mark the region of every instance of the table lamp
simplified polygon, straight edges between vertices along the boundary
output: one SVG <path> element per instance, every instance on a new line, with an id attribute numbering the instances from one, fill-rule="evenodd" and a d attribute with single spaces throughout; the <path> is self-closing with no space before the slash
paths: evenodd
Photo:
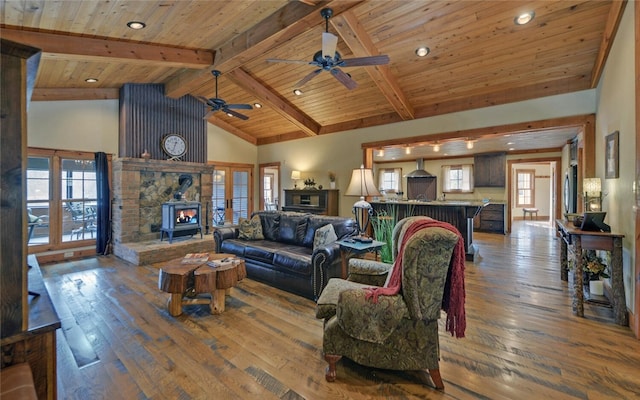
<path id="1" fill-rule="evenodd" d="M 294 180 L 294 189 L 297 188 L 297 180 L 299 180 L 301 179 L 300 172 L 301 171 L 293 170 L 291 174 L 291 179 Z"/>
<path id="2" fill-rule="evenodd" d="M 601 204 L 602 200 L 601 191 L 601 178 L 586 178 L 583 180 L 584 200 L 584 205 L 585 211 L 601 211 Z"/>
<path id="3" fill-rule="evenodd" d="M 353 170 L 351 179 L 347 189 L 344 195 L 351 196 L 359 196 L 360 199 L 353 206 L 353 211 L 358 231 L 358 235 L 352 239 L 362 242 L 370 242 L 373 240 L 365 235 L 370 223 L 371 218 L 373 214 L 373 209 L 370 203 L 365 200 L 365 196 L 379 196 L 380 194 L 376 187 L 373 177 L 373 173 L 371 169 L 366 169 L 362 166 Z"/>

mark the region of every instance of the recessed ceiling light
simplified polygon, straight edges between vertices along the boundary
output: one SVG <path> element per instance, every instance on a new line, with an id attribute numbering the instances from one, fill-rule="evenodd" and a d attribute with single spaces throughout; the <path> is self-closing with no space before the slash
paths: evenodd
<path id="1" fill-rule="evenodd" d="M 258 102 L 254 103 L 254 107 L 258 108 L 262 108 L 262 104 L 260 103 L 256 103 Z"/>
<path id="2" fill-rule="evenodd" d="M 424 47 L 419 47 L 415 50 L 415 54 L 420 57 L 424 57 L 428 55 L 430 53 L 430 49 L 428 47 L 422 46 Z"/>
<path id="3" fill-rule="evenodd" d="M 127 23 L 127 25 L 128 27 L 135 30 L 139 30 L 145 28 L 146 26 L 146 24 L 140 21 L 131 21 Z"/>
<path id="4" fill-rule="evenodd" d="M 508 142 L 507 145 L 512 145 L 515 143 L 513 142 Z"/>
<path id="5" fill-rule="evenodd" d="M 304 93 L 299 89 L 294 89 L 293 91 L 294 95 L 300 96 L 300 95 Z"/>
<path id="6" fill-rule="evenodd" d="M 90 83 L 94 83 L 98 82 L 98 79 L 96 78 L 89 78 L 85 79 L 85 82 Z"/>
<path id="7" fill-rule="evenodd" d="M 524 25 L 528 23 L 534 19 L 535 13 L 536 12 L 531 11 L 530 12 L 524 13 L 514 18 L 514 23 L 517 25 Z"/>

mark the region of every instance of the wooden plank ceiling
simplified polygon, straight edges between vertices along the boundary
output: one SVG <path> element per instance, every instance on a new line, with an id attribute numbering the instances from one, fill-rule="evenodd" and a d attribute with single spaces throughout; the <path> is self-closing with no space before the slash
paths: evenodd
<path id="1" fill-rule="evenodd" d="M 157 1 L 116 0 L 112 1 L 88 1 L 4 0 L 0 2 L 0 37 L 41 47 L 43 54 L 33 100 L 52 100 L 116 98 L 123 83 L 165 83 L 166 95 L 175 98 L 185 95 L 215 97 L 215 85 L 210 70 L 221 70 L 217 94 L 228 103 L 260 103 L 264 107 L 241 111 L 250 118 L 245 121 L 216 111 L 208 121 L 257 145 L 460 111 L 594 88 L 597 83 L 626 2 L 622 1 L 422 1 L 323 1 L 319 0 Z M 298 81 L 316 68 L 311 65 L 267 62 L 267 58 L 310 61 L 320 48 L 325 23 L 319 11 L 328 6 L 335 10 L 328 31 L 339 36 L 337 49 L 343 59 L 385 54 L 391 59 L 389 65 L 343 68 L 359 85 L 350 91 L 324 70 L 302 87 L 301 96 L 292 94 Z M 525 140 L 530 148 L 562 144 L 577 131 L 564 128 L 537 132 L 536 140 Z M 514 18 L 524 11 L 535 11 L 534 21 L 521 27 L 514 24 Z M 143 21 L 147 28 L 135 31 L 127 27 L 127 21 Z M 429 46 L 431 53 L 421 59 L 414 52 L 418 46 Z M 96 83 L 84 82 L 89 77 L 99 79 Z"/>

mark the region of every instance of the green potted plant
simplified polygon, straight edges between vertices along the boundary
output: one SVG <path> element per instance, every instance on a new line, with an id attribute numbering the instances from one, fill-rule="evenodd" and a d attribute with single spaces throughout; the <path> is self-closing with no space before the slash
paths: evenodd
<path id="1" fill-rule="evenodd" d="M 602 278 L 609 278 L 607 271 L 607 267 L 602 258 L 597 255 L 595 250 L 587 250 L 583 252 L 583 258 L 585 281 L 585 285 L 588 281 L 590 294 L 595 295 L 603 295 L 603 283 Z"/>
<path id="2" fill-rule="evenodd" d="M 389 263 L 393 263 L 392 241 L 393 237 L 393 230 L 397 222 L 397 216 L 394 207 L 387 207 L 387 210 L 381 210 L 377 211 L 375 216 L 372 218 L 371 223 L 373 228 L 375 240 L 386 243 L 380 250 L 380 258 L 382 262 Z"/>

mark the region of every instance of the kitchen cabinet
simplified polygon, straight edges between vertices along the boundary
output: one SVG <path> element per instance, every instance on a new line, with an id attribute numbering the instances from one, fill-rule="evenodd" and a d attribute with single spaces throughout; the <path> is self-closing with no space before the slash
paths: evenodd
<path id="1" fill-rule="evenodd" d="M 504 234 L 505 232 L 504 226 L 505 218 L 504 216 L 505 204 L 487 204 L 482 210 L 474 219 L 474 230 L 481 232 L 497 233 Z"/>
<path id="2" fill-rule="evenodd" d="M 493 153 L 479 154 L 474 156 L 474 186 L 479 187 L 505 187 L 506 179 L 506 153 L 501 152 L 499 153 Z"/>

